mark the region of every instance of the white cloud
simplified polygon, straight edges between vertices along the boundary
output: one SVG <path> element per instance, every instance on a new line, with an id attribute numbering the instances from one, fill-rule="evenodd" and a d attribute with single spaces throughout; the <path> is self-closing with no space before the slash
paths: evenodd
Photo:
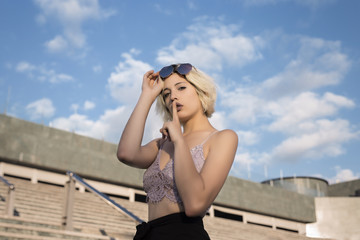
<path id="1" fill-rule="evenodd" d="M 355 103 L 351 100 L 339 95 L 334 94 L 329 92 L 328 92 L 324 95 L 324 99 L 330 103 L 332 103 L 340 107 L 355 107 Z"/>
<path id="2" fill-rule="evenodd" d="M 336 173 L 337 174 L 333 177 L 329 179 L 330 184 L 332 184 L 342 182 L 355 180 L 360 178 L 360 174 L 359 172 L 355 173 L 350 169 L 343 169 L 339 166 L 337 166 L 335 167 Z"/>
<path id="3" fill-rule="evenodd" d="M 27 112 L 32 120 L 40 119 L 45 118 L 49 118 L 53 116 L 55 112 L 55 108 L 53 105 L 51 100 L 47 98 L 43 98 L 28 104 L 26 107 Z"/>
<path id="4" fill-rule="evenodd" d="M 34 70 L 35 69 L 37 68 L 33 65 L 27 62 L 23 61 L 21 63 L 20 61 L 16 67 L 16 71 L 21 72 L 30 72 Z"/>
<path id="5" fill-rule="evenodd" d="M 314 93 L 310 92 L 304 92 L 293 98 L 288 97 L 275 102 L 271 102 L 268 107 L 268 111 L 276 118 L 269 126 L 269 131 L 278 131 L 287 133 L 306 132 L 310 132 L 314 130 L 309 123 L 308 120 L 316 119 L 321 117 L 332 116 L 336 114 L 341 106 L 349 108 L 355 106 L 354 102 L 342 96 L 336 95 L 332 93 L 326 93 L 321 97 Z"/>
<path id="6" fill-rule="evenodd" d="M 224 92 L 222 94 L 222 99 L 220 103 L 222 107 L 230 109 L 229 113 L 229 117 L 239 123 L 255 123 L 258 117 L 265 113 L 264 107 L 266 106 L 266 102 L 262 99 L 254 94 L 250 89 L 239 87 L 232 91 Z"/>
<path id="7" fill-rule="evenodd" d="M 258 134 L 252 131 L 239 131 L 241 130 L 237 131 L 237 132 L 239 139 L 239 144 L 241 145 L 245 145 L 250 146 L 255 144 L 259 142 L 259 138 Z"/>
<path id="8" fill-rule="evenodd" d="M 295 0 L 299 5 L 303 5 L 310 8 L 311 9 L 317 9 L 317 8 L 331 4 L 332 4 L 338 0 Z"/>
<path id="9" fill-rule="evenodd" d="M 74 115 L 78 115 L 78 111 L 79 109 L 87 111 L 95 108 L 95 106 L 96 106 L 94 102 L 86 100 L 82 106 L 76 103 L 72 104 L 71 103 L 70 110 L 74 112 Z"/>
<path id="10" fill-rule="evenodd" d="M 251 167 L 255 164 L 257 164 L 256 157 L 254 157 L 252 153 L 241 150 L 238 149 L 238 152 L 235 157 L 233 165 L 230 171 L 230 174 L 239 177 L 245 178 L 249 178 L 250 179 L 253 172 Z"/>
<path id="11" fill-rule="evenodd" d="M 338 0 L 243 0 L 244 5 L 247 6 L 257 6 L 274 5 L 283 3 L 287 3 L 292 2 L 303 6 L 308 7 L 311 9 L 316 9 L 322 6 L 328 5 L 333 3 L 337 1 Z"/>
<path id="12" fill-rule="evenodd" d="M 46 75 L 48 75 L 47 79 L 48 79 L 50 83 L 56 83 L 72 81 L 75 79 L 71 76 L 66 74 L 60 74 L 54 73 L 56 72 L 52 70 L 48 72 L 42 72 Z"/>
<path id="13" fill-rule="evenodd" d="M 204 17 L 206 18 L 200 18 L 192 25 L 188 29 L 188 30 L 172 41 L 171 45 L 163 48 L 158 51 L 157 61 L 163 65 L 176 62 L 190 62 L 201 69 L 208 71 L 221 70 L 223 64 L 240 67 L 255 61 L 261 59 L 262 55 L 259 51 L 263 44 L 263 40 L 259 37 L 249 37 L 239 33 L 239 26 L 233 25 L 225 25 L 220 22 Z"/>
<path id="14" fill-rule="evenodd" d="M 85 21 L 92 20 L 98 20 L 107 18 L 115 14 L 115 11 L 110 9 L 108 10 L 102 9 L 99 4 L 98 0 L 64 0 L 60 1 L 46 0 L 36 0 L 35 2 L 42 10 L 37 19 L 38 23 L 45 24 L 49 18 L 53 18 L 59 22 L 63 29 L 63 35 L 58 35 L 53 39 L 49 41 L 45 44 L 49 50 L 53 52 L 63 50 L 69 47 L 77 49 L 85 47 L 86 43 L 86 35 L 83 33 L 82 26 Z"/>
<path id="15" fill-rule="evenodd" d="M 50 82 L 51 83 L 58 83 L 72 81 L 75 79 L 73 77 L 67 74 L 61 73 L 56 73 L 56 71 L 52 69 L 48 69 L 45 65 L 41 65 L 37 66 L 25 61 L 22 61 L 18 63 L 16 67 L 16 71 L 19 72 L 27 74 L 28 77 L 32 78 L 36 78 L 37 80 Z"/>
<path id="16" fill-rule="evenodd" d="M 61 36 L 58 35 L 53 39 L 46 42 L 45 45 L 50 52 L 60 52 L 66 49 L 67 49 L 68 45 L 68 41 Z"/>
<path id="17" fill-rule="evenodd" d="M 288 161 L 289 162 L 309 158 L 335 157 L 344 153 L 343 144 L 349 141 L 360 137 L 360 132 L 354 129 L 348 121 L 343 119 L 330 120 L 325 117 L 336 117 L 341 108 L 352 108 L 356 106 L 354 102 L 342 96 L 327 92 L 321 96 L 312 92 L 304 92 L 294 97 L 287 97 L 272 101 L 267 101 L 259 96 L 253 95 L 247 88 L 238 88 L 232 92 L 228 92 L 222 98 L 221 104 L 229 109 L 228 116 L 232 119 L 241 124 L 251 124 L 252 128 L 256 128 L 261 131 L 266 129 L 271 132 L 263 134 L 283 133 L 286 138 L 279 143 L 274 142 L 275 148 L 267 153 L 262 153 L 257 160 L 259 162 Z M 250 146 L 261 143 L 258 135 L 250 131 L 238 131 L 240 146 Z M 261 121 L 257 121 L 260 117 Z"/>
<path id="18" fill-rule="evenodd" d="M 98 120 L 92 120 L 88 118 L 88 116 L 75 113 L 66 118 L 65 117 L 57 118 L 50 122 L 50 126 L 64 130 L 74 132 L 78 134 L 99 139 L 103 139 L 116 144 L 119 140 L 124 128 L 127 121 L 130 116 L 132 110 L 130 107 L 122 106 L 115 109 L 108 109 L 100 116 Z M 148 117 L 148 121 L 145 130 L 143 141 L 145 143 L 155 138 L 161 137 L 159 130 L 162 126 L 162 122 L 158 116 L 151 110 Z"/>
<path id="19" fill-rule="evenodd" d="M 341 46 L 339 42 L 327 41 L 320 39 L 304 37 L 300 37 L 298 40 L 300 44 L 300 48 L 295 59 L 291 60 L 284 70 L 284 71 L 268 79 L 263 82 L 258 94 L 260 94 L 272 98 L 279 98 L 286 95 L 295 95 L 305 91 L 317 89 L 321 87 L 339 84 L 348 70 L 351 64 L 346 55 L 341 52 Z"/>
<path id="20" fill-rule="evenodd" d="M 155 4 L 154 6 L 157 11 L 165 15 L 169 15 L 168 16 L 172 15 L 172 11 L 168 8 L 162 4 Z"/>
<path id="21" fill-rule="evenodd" d="M 77 114 L 79 108 L 79 104 L 71 104 L 70 109 L 71 110 L 76 114 Z"/>
<path id="22" fill-rule="evenodd" d="M 273 150 L 270 157 L 269 157 L 271 161 L 296 161 L 303 158 L 321 158 L 326 156 L 333 157 L 343 154 L 344 152 L 342 145 L 350 140 L 360 137 L 360 132 L 354 132 L 351 127 L 348 121 L 346 120 L 339 119 L 331 121 L 326 119 L 321 119 L 313 122 L 309 122 L 310 128 L 312 131 L 305 132 L 289 137 L 276 147 Z"/>
<path id="23" fill-rule="evenodd" d="M 150 65 L 144 62 L 140 61 L 134 59 L 133 55 L 141 54 L 137 49 L 131 49 L 129 53 L 122 54 L 124 61 L 118 63 L 108 79 L 107 87 L 113 98 L 123 104 L 123 105 L 115 109 L 108 109 L 96 120 L 89 119 L 87 115 L 78 114 L 77 111 L 81 106 L 78 104 L 72 104 L 74 113 L 68 117 L 64 117 L 55 119 L 49 124 L 54 127 L 69 131 L 73 131 L 79 134 L 100 139 L 104 139 L 111 142 L 116 143 L 118 142 L 124 127 L 130 116 L 132 109 L 140 96 L 143 74 L 147 71 L 153 69 Z M 143 141 L 145 143 L 153 139 L 161 136 L 159 130 L 163 124 L 161 119 L 155 112 L 153 108 L 151 108 L 147 119 Z M 85 110 L 89 110 L 95 107 L 95 103 L 91 101 L 85 101 L 82 108 Z"/>
<path id="24" fill-rule="evenodd" d="M 134 59 L 134 55 L 140 54 L 140 51 L 132 48 L 129 53 L 122 54 L 123 61 L 119 62 L 114 71 L 109 75 L 107 87 L 113 98 L 123 104 L 123 105 L 115 109 L 108 109 L 96 120 L 92 120 L 86 115 L 77 113 L 77 111 L 81 105 L 77 104 L 73 104 L 72 107 L 75 113 L 67 117 L 55 118 L 50 124 L 53 127 L 59 128 L 68 131 L 72 131 L 77 133 L 83 135 L 100 139 L 104 139 L 110 142 L 117 143 L 122 133 L 124 127 L 130 116 L 132 109 L 140 96 L 143 74 L 147 71 L 153 69 L 150 65 L 144 62 Z M 152 107 L 149 112 L 145 128 L 143 142 L 145 143 L 155 138 L 162 137 L 159 131 L 163 124 L 163 122 L 160 117 L 156 114 L 153 107 Z M 86 100 L 84 104 L 81 108 L 85 110 L 91 109 L 95 107 L 95 103 Z"/>
<path id="25" fill-rule="evenodd" d="M 256 162 L 254 158 L 253 157 L 252 155 L 251 157 L 251 153 L 247 152 L 242 152 L 244 153 L 240 153 L 236 154 L 236 155 L 234 160 L 235 164 L 239 164 L 243 166 L 242 167 L 251 165 L 255 163 Z"/>
<path id="26" fill-rule="evenodd" d="M 274 148 L 259 154 L 250 153 L 242 158 L 247 159 L 251 158 L 258 163 L 270 163 L 278 160 L 291 162 L 299 160 L 338 156 L 345 153 L 344 144 L 349 141 L 359 137 L 360 132 L 346 120 L 337 117 L 341 109 L 355 107 L 355 103 L 346 97 L 329 92 L 319 94 L 314 91 L 324 87 L 339 84 L 349 70 L 351 63 L 347 56 L 342 53 L 340 42 L 326 41 L 321 39 L 298 36 L 292 37 L 277 34 L 267 46 L 282 38 L 282 46 L 287 54 L 284 58 L 289 61 L 283 71 L 263 81 L 255 81 L 238 83 L 235 87 L 231 86 L 222 88 L 220 94 L 220 107 L 226 110 L 228 117 L 233 120 L 232 125 L 241 124 L 261 131 L 266 130 L 270 132 L 264 132 L 264 140 L 275 134 L 274 142 L 271 143 Z M 239 132 L 240 146 L 244 147 L 260 144 L 260 139 L 255 137 L 252 143 L 250 131 Z M 295 58 L 290 54 L 294 52 L 294 45 L 295 49 Z M 290 39 L 297 44 L 289 44 Z M 245 77 L 252 79 L 252 75 Z M 275 135 L 279 132 L 283 135 Z M 264 55 L 265 59 L 270 57 Z M 243 152 L 248 152 L 246 148 Z"/>
<path id="27" fill-rule="evenodd" d="M 192 1 L 188 0 L 187 3 L 188 8 L 191 10 L 197 10 L 198 8 L 196 4 L 195 5 L 194 1 Z"/>
<path id="28" fill-rule="evenodd" d="M 137 100 L 138 96 L 140 96 L 143 76 L 149 70 L 153 69 L 150 65 L 144 62 L 134 59 L 133 55 L 139 54 L 137 50 L 131 50 L 131 52 L 122 54 L 124 61 L 117 63 L 119 64 L 115 67 L 115 71 L 111 73 L 108 79 L 108 84 L 107 86 L 109 89 L 112 97 L 122 103 L 133 105 Z"/>
<path id="29" fill-rule="evenodd" d="M 224 112 L 214 112 L 212 116 L 209 120 L 212 125 L 217 129 L 220 130 L 228 128 L 230 126 L 227 126 L 225 114 Z"/>
<path id="30" fill-rule="evenodd" d="M 84 107 L 83 105 L 84 110 L 89 110 L 94 109 L 96 105 L 95 104 L 94 102 L 90 101 L 89 102 L 88 100 L 84 102 Z"/>
<path id="31" fill-rule="evenodd" d="M 78 134 L 100 139 L 104 139 L 111 142 L 115 142 L 118 140 L 122 130 L 126 122 L 125 121 L 124 115 L 129 115 L 129 110 L 123 106 L 113 110 L 106 110 L 104 114 L 96 121 L 90 119 L 85 115 L 75 113 L 71 115 L 67 118 L 64 117 L 55 119 L 49 124 L 53 127 L 68 131 L 72 131 Z"/>

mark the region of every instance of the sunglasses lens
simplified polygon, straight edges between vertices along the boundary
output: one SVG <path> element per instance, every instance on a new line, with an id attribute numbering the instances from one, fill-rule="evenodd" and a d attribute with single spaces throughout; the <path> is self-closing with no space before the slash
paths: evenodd
<path id="1" fill-rule="evenodd" d="M 182 75 L 185 75 L 189 73 L 192 69 L 192 65 L 188 63 L 184 63 L 186 64 L 182 64 L 177 68 L 177 72 Z"/>
<path id="2" fill-rule="evenodd" d="M 162 78 L 165 78 L 169 76 L 170 76 L 173 71 L 174 67 L 171 65 L 169 66 L 167 66 L 161 69 L 159 75 L 160 73 L 160 77 Z"/>

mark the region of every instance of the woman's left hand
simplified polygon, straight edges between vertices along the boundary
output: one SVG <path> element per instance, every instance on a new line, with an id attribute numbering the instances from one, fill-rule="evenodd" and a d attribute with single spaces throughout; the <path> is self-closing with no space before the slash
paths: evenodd
<path id="1" fill-rule="evenodd" d="M 160 130 L 160 131 L 162 134 L 163 138 L 169 138 L 169 140 L 175 143 L 176 142 L 179 140 L 181 140 L 183 137 L 181 129 L 181 125 L 179 120 L 175 101 L 173 101 L 172 104 L 172 121 L 165 122 L 163 126 Z"/>

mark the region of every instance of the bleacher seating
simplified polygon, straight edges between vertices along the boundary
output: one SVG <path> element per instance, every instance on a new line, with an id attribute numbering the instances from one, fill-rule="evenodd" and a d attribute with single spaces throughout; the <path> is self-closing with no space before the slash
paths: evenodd
<path id="1" fill-rule="evenodd" d="M 30 180 L 5 176 L 8 181 L 15 185 L 15 203 L 14 216 L 8 216 L 4 214 L 5 210 L 5 201 L 7 189 L 4 184 L 0 184 L 0 228 L 0 239 L 42 239 L 46 240 L 63 239 L 85 239 L 89 240 L 94 239 L 132 239 L 135 232 L 135 221 L 114 209 L 92 193 L 88 192 L 82 193 L 76 190 L 74 207 L 73 211 L 74 227 L 73 231 L 65 231 L 62 227 L 62 214 L 65 195 L 65 191 L 64 187 L 45 183 L 39 183 L 33 184 Z M 300 240 L 311 239 L 296 233 L 292 233 L 254 225 L 246 224 L 237 221 L 215 217 L 206 216 L 204 219 L 205 227 L 212 239 L 219 240 L 230 240 L 234 239 L 245 240 L 255 239 L 258 240 L 272 240 L 276 239 L 283 240 Z M 110 197 L 114 200 L 142 219 L 147 220 L 147 207 L 145 203 L 137 202 L 131 202 L 127 199 L 116 197 Z"/>

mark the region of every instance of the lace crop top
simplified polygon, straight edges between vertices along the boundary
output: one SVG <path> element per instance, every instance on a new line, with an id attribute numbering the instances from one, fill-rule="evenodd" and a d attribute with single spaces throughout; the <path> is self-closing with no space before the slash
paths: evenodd
<path id="1" fill-rule="evenodd" d="M 155 160 L 149 168 L 145 172 L 143 176 L 143 181 L 144 189 L 147 194 L 146 201 L 152 203 L 158 203 L 165 197 L 171 201 L 183 205 L 176 186 L 174 176 L 174 163 L 173 158 L 168 162 L 162 170 L 161 170 L 159 165 L 162 146 L 161 146 L 158 152 L 158 154 Z M 208 136 L 202 143 L 194 147 L 190 150 L 195 166 L 198 172 L 200 172 L 203 166 L 205 160 L 203 152 L 203 145 L 216 131 Z"/>

